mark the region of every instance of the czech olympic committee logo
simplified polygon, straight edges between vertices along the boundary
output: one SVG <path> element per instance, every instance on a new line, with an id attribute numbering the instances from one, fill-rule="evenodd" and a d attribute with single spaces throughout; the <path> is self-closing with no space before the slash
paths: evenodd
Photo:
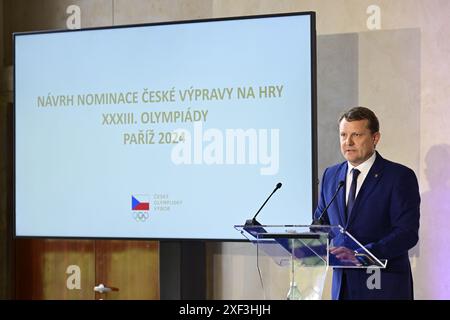
<path id="1" fill-rule="evenodd" d="M 134 219 L 139 222 L 143 222 L 147 220 L 149 217 L 150 205 L 149 196 L 147 195 L 131 195 L 131 208 L 133 216 Z"/>

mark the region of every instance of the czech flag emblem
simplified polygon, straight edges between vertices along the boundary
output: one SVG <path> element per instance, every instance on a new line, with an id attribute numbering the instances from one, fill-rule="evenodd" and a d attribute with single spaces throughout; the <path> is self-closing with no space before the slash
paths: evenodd
<path id="1" fill-rule="evenodd" d="M 146 195 L 132 195 L 131 197 L 132 205 L 131 203 L 132 209 L 132 211 L 148 211 L 150 210 L 150 206 L 149 197 Z"/>

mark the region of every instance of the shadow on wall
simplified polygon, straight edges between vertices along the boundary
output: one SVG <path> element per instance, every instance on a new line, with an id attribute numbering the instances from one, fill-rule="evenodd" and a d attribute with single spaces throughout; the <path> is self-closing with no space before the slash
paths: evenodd
<path id="1" fill-rule="evenodd" d="M 418 259 L 417 270 L 416 274 L 421 276 L 415 279 L 418 283 L 418 291 L 416 297 L 420 299 L 450 299 L 450 252 L 448 245 L 450 241 L 450 157 L 450 145 L 444 144 L 432 146 L 427 154 L 425 159 L 426 165 L 425 170 L 426 178 L 429 184 L 429 190 L 423 193 L 421 197 L 422 201 L 421 208 L 420 251 L 420 259 Z"/>

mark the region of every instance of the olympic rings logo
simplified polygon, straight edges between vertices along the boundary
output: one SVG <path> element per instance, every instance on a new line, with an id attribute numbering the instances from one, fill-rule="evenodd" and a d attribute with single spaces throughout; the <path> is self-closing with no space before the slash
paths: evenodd
<path id="1" fill-rule="evenodd" d="M 139 222 L 145 222 L 149 217 L 149 213 L 144 211 L 139 211 L 137 212 L 133 212 L 133 216 L 136 221 Z"/>

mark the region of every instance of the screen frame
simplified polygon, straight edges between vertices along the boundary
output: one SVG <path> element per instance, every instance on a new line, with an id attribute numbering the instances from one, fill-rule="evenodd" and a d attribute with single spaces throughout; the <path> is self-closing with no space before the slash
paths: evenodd
<path id="1" fill-rule="evenodd" d="M 170 21 L 150 23 L 95 27 L 76 29 L 64 29 L 18 32 L 13 32 L 13 44 L 12 48 L 13 66 L 13 85 L 14 83 L 12 119 L 13 139 L 12 144 L 13 152 L 12 156 L 13 178 L 12 203 L 13 219 L 12 223 L 14 239 L 56 239 L 79 240 L 146 240 L 169 241 L 177 240 L 184 241 L 202 241 L 215 242 L 219 241 L 234 242 L 246 242 L 248 239 L 198 238 L 165 238 L 139 237 L 135 238 L 131 237 L 80 237 L 42 236 L 31 236 L 17 235 L 16 220 L 16 67 L 16 38 L 22 36 L 40 34 L 79 32 L 97 30 L 106 30 L 139 27 L 191 24 L 196 23 L 227 21 L 237 20 L 259 19 L 279 17 L 298 16 L 308 15 L 310 18 L 310 42 L 311 74 L 311 160 L 312 167 L 311 168 L 312 205 L 311 220 L 313 219 L 313 214 L 318 202 L 318 190 L 319 182 L 318 178 L 317 131 L 317 67 L 316 44 L 316 13 L 312 11 L 305 11 L 303 12 L 294 12 L 273 14 L 253 15 L 204 19 L 188 20 Z"/>

